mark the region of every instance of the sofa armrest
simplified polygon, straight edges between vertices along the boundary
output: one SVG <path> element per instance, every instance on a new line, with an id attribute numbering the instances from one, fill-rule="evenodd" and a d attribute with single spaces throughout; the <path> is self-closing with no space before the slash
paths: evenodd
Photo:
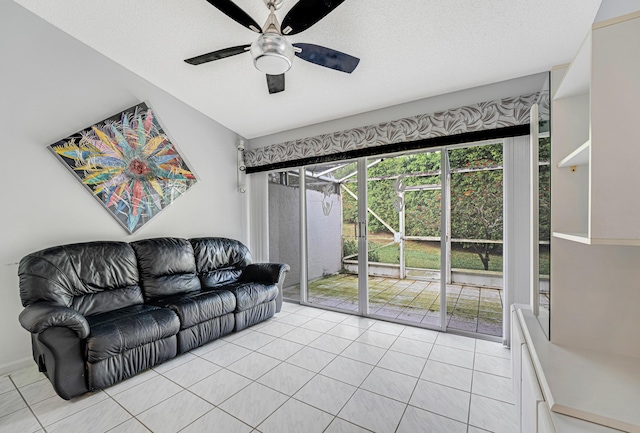
<path id="1" fill-rule="evenodd" d="M 290 270 L 290 266 L 287 264 L 273 263 L 255 263 L 247 266 L 239 278 L 239 282 L 257 282 L 265 284 L 276 284 L 278 288 L 278 294 L 276 300 L 276 313 L 281 311 L 283 299 L 283 285 L 286 273 Z"/>
<path id="2" fill-rule="evenodd" d="M 289 265 L 276 263 L 255 263 L 247 266 L 239 278 L 239 282 L 257 282 L 265 284 L 276 284 L 278 285 L 284 281 L 285 273 L 290 270 Z"/>
<path id="3" fill-rule="evenodd" d="M 34 334 L 38 334 L 48 328 L 55 327 L 64 327 L 72 330 L 82 339 L 86 338 L 90 333 L 89 325 L 85 317 L 80 313 L 75 310 L 49 302 L 38 302 L 28 306 L 20 313 L 19 318 L 20 323 L 25 329 Z"/>

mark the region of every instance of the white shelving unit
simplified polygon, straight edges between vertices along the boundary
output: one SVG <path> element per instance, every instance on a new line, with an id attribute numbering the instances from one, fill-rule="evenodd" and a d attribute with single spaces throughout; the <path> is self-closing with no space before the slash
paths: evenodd
<path id="1" fill-rule="evenodd" d="M 587 244 L 592 244 L 592 240 L 588 236 L 588 232 L 567 233 L 569 232 L 553 232 L 554 237 L 580 243 Z"/>
<path id="2" fill-rule="evenodd" d="M 558 168 L 573 167 L 583 165 L 588 165 L 590 161 L 590 140 L 588 140 L 566 157 L 561 160 L 558 164 Z"/>
<path id="3" fill-rule="evenodd" d="M 640 156 L 640 123 L 637 118 L 640 105 L 640 11 L 594 24 L 571 64 L 552 70 L 555 80 L 552 106 L 553 150 L 557 168 L 553 171 L 554 192 L 563 198 L 554 202 L 554 212 L 560 215 L 554 227 L 553 237 L 586 244 L 617 245 L 640 245 L 640 194 L 635 193 L 640 183 L 640 171 L 637 167 Z"/>
<path id="4" fill-rule="evenodd" d="M 560 99 L 577 95 L 589 94 L 591 77 L 591 58 L 592 34 L 589 32 L 576 55 L 565 74 L 559 87 L 553 97 L 557 99 Z"/>

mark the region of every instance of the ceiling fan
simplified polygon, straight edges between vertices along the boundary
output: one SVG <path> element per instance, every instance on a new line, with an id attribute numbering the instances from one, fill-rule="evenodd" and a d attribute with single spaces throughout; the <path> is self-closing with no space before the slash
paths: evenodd
<path id="1" fill-rule="evenodd" d="M 274 12 L 281 7 L 283 0 L 263 0 L 269 10 L 269 16 L 262 28 L 243 10 L 231 0 L 208 0 L 206 1 L 237 22 L 260 35 L 256 41 L 251 44 L 231 47 L 211 52 L 185 60 L 188 64 L 197 65 L 248 52 L 252 55 L 255 68 L 266 74 L 268 89 L 270 94 L 281 92 L 285 89 L 284 74 L 291 68 L 294 55 L 306 61 L 342 72 L 351 73 L 357 66 L 360 59 L 338 51 L 318 45 L 302 43 L 291 44 L 286 37 L 302 32 L 315 24 L 339 6 L 345 0 L 299 0 L 290 10 L 284 18 L 281 26 Z"/>

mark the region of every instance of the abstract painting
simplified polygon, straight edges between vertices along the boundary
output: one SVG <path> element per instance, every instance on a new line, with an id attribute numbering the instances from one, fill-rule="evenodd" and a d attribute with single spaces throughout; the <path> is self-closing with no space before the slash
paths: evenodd
<path id="1" fill-rule="evenodd" d="M 144 225 L 196 183 L 196 178 L 160 125 L 153 110 L 143 102 L 84 129 L 49 146 L 50 148 L 129 233 L 133 233 Z"/>

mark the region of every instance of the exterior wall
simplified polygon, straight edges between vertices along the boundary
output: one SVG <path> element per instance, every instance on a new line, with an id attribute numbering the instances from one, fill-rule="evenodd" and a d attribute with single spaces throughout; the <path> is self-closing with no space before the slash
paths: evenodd
<path id="1" fill-rule="evenodd" d="M 270 261 L 289 264 L 291 269 L 285 279 L 285 286 L 292 286 L 300 283 L 300 217 L 299 202 L 300 188 L 269 183 L 269 253 Z"/>
<path id="2" fill-rule="evenodd" d="M 312 190 L 307 190 L 307 239 L 309 265 L 308 274 L 309 281 L 325 275 L 336 273 L 341 269 L 342 247 L 341 235 L 342 231 L 342 217 L 341 196 L 337 194 L 332 194 L 325 199 L 325 203 L 331 203 L 331 210 L 329 215 L 324 215 L 322 208 L 323 193 Z"/>
<path id="3" fill-rule="evenodd" d="M 0 2 L 0 51 L 2 55 L 2 79 L 0 83 L 0 126 L 2 131 L 3 171 L 4 184 L 0 194 L 3 209 L 0 213 L 0 348 L 0 375 L 15 370 L 31 362 L 30 335 L 17 323 L 21 308 L 18 287 L 17 264 L 25 254 L 55 245 L 96 240 L 132 241 L 143 238 L 163 236 L 193 237 L 198 236 L 224 236 L 243 240 L 244 198 L 236 190 L 236 134 L 184 104 L 10 1 Z M 128 234 L 47 149 L 49 144 L 135 104 L 144 100 L 153 107 L 163 125 L 197 175 L 198 181 L 188 192 L 132 236 Z"/>
<path id="4" fill-rule="evenodd" d="M 286 263 L 290 265 L 291 269 L 286 278 L 285 285 L 290 286 L 300 283 L 300 239 L 299 206 L 300 188 L 269 183 L 269 251 L 270 261 Z M 342 213 L 340 196 L 336 194 L 330 195 L 325 201 L 330 201 L 332 208 L 328 216 L 324 215 L 322 208 L 323 193 L 312 190 L 307 190 L 307 228 L 309 263 L 308 276 L 310 281 L 323 275 L 337 273 L 341 268 L 341 217 Z"/>

